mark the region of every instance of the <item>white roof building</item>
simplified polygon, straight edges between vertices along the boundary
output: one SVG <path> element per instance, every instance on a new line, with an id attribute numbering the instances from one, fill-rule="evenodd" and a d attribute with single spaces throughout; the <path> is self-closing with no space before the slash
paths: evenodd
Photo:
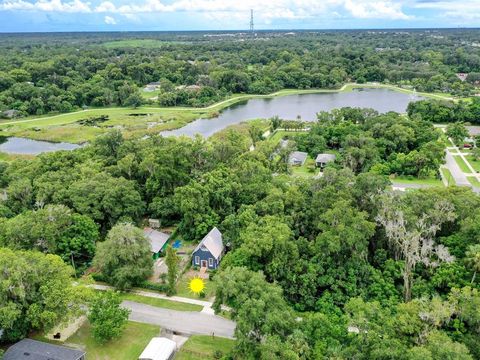
<path id="1" fill-rule="evenodd" d="M 144 235 L 150 240 L 151 252 L 156 254 L 162 250 L 164 246 L 167 242 L 170 236 L 170 235 L 153 229 L 148 227 L 144 229 Z"/>
<path id="2" fill-rule="evenodd" d="M 172 340 L 162 337 L 156 337 L 151 340 L 140 356 L 138 360 L 167 360 L 171 359 L 171 358 L 174 353 L 176 349 L 176 343 Z"/>

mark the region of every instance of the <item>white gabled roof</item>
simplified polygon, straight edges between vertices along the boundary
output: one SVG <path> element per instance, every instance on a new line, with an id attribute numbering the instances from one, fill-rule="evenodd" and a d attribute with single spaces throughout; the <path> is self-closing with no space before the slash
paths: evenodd
<path id="1" fill-rule="evenodd" d="M 335 161 L 336 157 L 334 154 L 318 154 L 315 161 L 318 163 L 326 163 Z"/>
<path id="2" fill-rule="evenodd" d="M 224 249 L 223 241 L 221 232 L 215 227 L 202 239 L 202 240 L 199 244 L 194 251 L 195 252 L 203 246 L 205 246 L 216 259 L 218 259 L 222 253 Z"/>
<path id="3" fill-rule="evenodd" d="M 170 236 L 170 235 L 147 227 L 147 228 L 144 229 L 144 235 L 150 240 L 151 252 L 156 253 L 157 253 L 161 250 L 168 240 Z"/>
<path id="4" fill-rule="evenodd" d="M 175 350 L 176 348 L 176 343 L 172 340 L 162 337 L 154 337 L 149 343 L 140 356 L 138 360 L 168 360 Z"/>

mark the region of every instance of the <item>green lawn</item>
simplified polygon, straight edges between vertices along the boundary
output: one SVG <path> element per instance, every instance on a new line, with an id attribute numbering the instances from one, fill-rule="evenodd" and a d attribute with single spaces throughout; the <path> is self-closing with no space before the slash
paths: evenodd
<path id="1" fill-rule="evenodd" d="M 88 323 L 84 324 L 73 336 L 69 338 L 66 344 L 74 345 L 85 350 L 87 354 L 87 360 L 137 360 L 142 351 L 153 337 L 159 336 L 161 329 L 157 326 L 132 322 L 129 321 L 122 335 L 119 339 L 113 340 L 104 344 L 100 344 L 91 336 L 91 329 Z"/>
<path id="2" fill-rule="evenodd" d="M 480 182 L 476 177 L 470 176 L 466 178 L 468 179 L 468 180 L 473 186 L 477 187 L 480 187 Z"/>
<path id="3" fill-rule="evenodd" d="M 177 284 L 177 294 L 178 296 L 207 301 L 214 296 L 216 291 L 214 282 L 209 280 L 205 280 L 205 298 L 201 298 L 190 291 L 189 286 L 190 279 L 187 275 L 183 275 L 180 279 Z"/>
<path id="4" fill-rule="evenodd" d="M 445 178 L 446 178 L 448 185 L 448 186 L 452 186 L 456 185 L 455 181 L 449 169 L 445 168 L 441 168 L 440 170 Z"/>
<path id="5" fill-rule="evenodd" d="M 469 174 L 467 173 L 471 173 L 471 172 L 465 161 L 464 161 L 462 157 L 458 156 L 453 156 L 455 160 L 463 172 Z"/>
<path id="6" fill-rule="evenodd" d="M 174 359 L 177 360 L 213 360 L 215 353 L 224 355 L 230 352 L 233 347 L 235 342 L 234 340 L 218 337 L 198 335 L 192 335 L 187 341 L 176 355 Z"/>
<path id="7" fill-rule="evenodd" d="M 305 161 L 304 165 L 300 166 L 291 166 L 292 176 L 303 177 L 307 178 L 312 177 L 318 174 L 319 170 L 315 167 L 315 160 L 308 156 L 306 161 Z"/>
<path id="8" fill-rule="evenodd" d="M 396 176 L 398 177 L 391 177 L 390 180 L 395 183 L 404 184 L 417 184 L 421 185 L 438 186 L 443 186 L 443 184 L 441 180 L 434 177 L 424 178 L 426 179 L 414 178 L 400 176 Z"/>
<path id="9" fill-rule="evenodd" d="M 472 155 L 469 155 L 465 156 L 467 160 L 474 169 L 475 171 L 480 172 L 480 160 L 475 160 L 473 156 Z"/>
<path id="10" fill-rule="evenodd" d="M 162 299 L 143 296 L 131 293 L 123 293 L 121 296 L 123 300 L 133 301 L 153 306 L 175 310 L 182 311 L 195 311 L 199 312 L 204 308 L 199 305 L 178 302 Z"/>

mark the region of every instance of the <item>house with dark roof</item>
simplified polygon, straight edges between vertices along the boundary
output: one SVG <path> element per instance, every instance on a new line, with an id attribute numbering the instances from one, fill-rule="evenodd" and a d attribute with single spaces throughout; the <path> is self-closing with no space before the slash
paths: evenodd
<path id="1" fill-rule="evenodd" d="M 148 227 L 144 228 L 144 234 L 149 240 L 153 259 L 158 259 L 161 253 L 166 247 L 166 245 L 169 239 L 170 235 L 156 230 Z"/>
<path id="2" fill-rule="evenodd" d="M 223 242 L 223 237 L 220 231 L 215 227 L 205 236 L 195 249 L 192 254 L 192 265 L 197 267 L 204 268 L 211 270 L 217 269 L 225 250 Z"/>
<path id="3" fill-rule="evenodd" d="M 70 348 L 63 346 L 55 345 L 34 340 L 28 339 L 24 339 L 9 347 L 3 356 L 3 360 L 85 360 L 86 353 L 83 351 Z"/>
<path id="4" fill-rule="evenodd" d="M 295 166 L 302 166 L 305 162 L 307 158 L 308 154 L 305 152 L 295 151 L 291 153 L 290 153 L 288 162 L 289 162 L 290 165 Z"/>
<path id="5" fill-rule="evenodd" d="M 335 161 L 336 157 L 334 154 L 318 154 L 315 160 L 315 162 L 316 166 L 321 168 L 323 169 L 328 163 L 333 162 Z"/>

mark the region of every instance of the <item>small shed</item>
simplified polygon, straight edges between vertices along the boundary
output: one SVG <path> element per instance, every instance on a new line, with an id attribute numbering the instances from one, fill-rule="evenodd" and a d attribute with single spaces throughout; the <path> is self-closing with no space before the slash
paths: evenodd
<path id="1" fill-rule="evenodd" d="M 83 351 L 62 346 L 55 345 L 30 339 L 23 339 L 10 347 L 3 356 L 3 360 L 85 360 L 86 353 Z"/>
<path id="2" fill-rule="evenodd" d="M 149 227 L 145 227 L 144 230 L 144 235 L 149 239 L 151 248 L 152 255 L 154 259 L 158 259 L 161 253 L 165 248 L 170 236 L 171 235 L 156 230 Z"/>
<path id="3" fill-rule="evenodd" d="M 205 236 L 195 249 L 192 254 L 192 265 L 201 267 L 209 270 L 213 270 L 218 268 L 220 261 L 224 253 L 223 237 L 220 231 L 215 227 Z"/>
<path id="4" fill-rule="evenodd" d="M 333 162 L 335 161 L 336 157 L 334 154 L 318 154 L 315 161 L 316 166 L 321 168 L 323 169 L 328 163 Z"/>
<path id="5" fill-rule="evenodd" d="M 305 152 L 295 151 L 289 154 L 289 164 L 293 166 L 302 166 L 305 162 L 308 156 L 309 155 Z"/>
<path id="6" fill-rule="evenodd" d="M 172 340 L 168 339 L 164 337 L 156 337 L 151 339 L 151 340 L 140 356 L 138 360 L 168 360 L 172 359 L 176 349 L 176 343 Z"/>
<path id="7" fill-rule="evenodd" d="M 20 111 L 14 109 L 10 109 L 10 110 L 3 111 L 3 113 L 1 113 L 2 117 L 9 119 L 18 118 L 20 115 Z"/>

